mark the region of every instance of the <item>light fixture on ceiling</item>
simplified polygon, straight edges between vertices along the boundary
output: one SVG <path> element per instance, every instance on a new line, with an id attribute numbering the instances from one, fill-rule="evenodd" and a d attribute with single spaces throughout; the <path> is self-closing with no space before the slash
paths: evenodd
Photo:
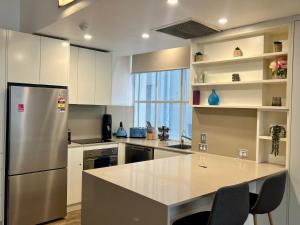
<path id="1" fill-rule="evenodd" d="M 91 40 L 93 38 L 92 35 L 88 34 L 84 34 L 84 39 L 87 40 Z"/>
<path id="2" fill-rule="evenodd" d="M 58 7 L 62 7 L 67 5 L 75 1 L 76 0 L 58 0 Z"/>
<path id="3" fill-rule="evenodd" d="M 218 20 L 219 24 L 223 25 L 227 23 L 228 22 L 227 18 L 221 18 Z"/>
<path id="4" fill-rule="evenodd" d="M 178 0 L 168 0 L 168 2 L 167 0 L 168 4 L 172 5 L 176 5 L 178 2 Z"/>
<path id="5" fill-rule="evenodd" d="M 67 47 L 71 44 L 67 41 L 63 41 L 62 44 L 63 47 Z"/>
<path id="6" fill-rule="evenodd" d="M 151 36 L 147 33 L 143 33 L 142 36 L 143 39 L 147 39 Z"/>

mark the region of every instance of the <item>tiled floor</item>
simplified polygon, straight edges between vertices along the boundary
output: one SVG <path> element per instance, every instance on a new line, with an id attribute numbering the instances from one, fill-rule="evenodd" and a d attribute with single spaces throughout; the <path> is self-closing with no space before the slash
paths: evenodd
<path id="1" fill-rule="evenodd" d="M 65 219 L 61 220 L 58 220 L 50 223 L 44 224 L 47 225 L 81 225 L 81 214 L 79 209 L 78 211 L 76 211 L 68 213 L 68 214 Z"/>

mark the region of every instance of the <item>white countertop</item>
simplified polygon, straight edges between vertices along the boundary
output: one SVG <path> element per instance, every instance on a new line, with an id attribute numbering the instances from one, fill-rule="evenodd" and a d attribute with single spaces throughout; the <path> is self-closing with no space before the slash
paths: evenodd
<path id="1" fill-rule="evenodd" d="M 244 182 L 251 182 L 286 170 L 281 166 L 263 163 L 259 164 L 255 162 L 220 156 L 202 153 L 193 154 L 142 162 L 86 171 L 84 172 L 123 188 L 154 200 L 168 206 L 172 206 L 185 203 L 193 200 L 216 192 L 219 188 Z"/>
<path id="2" fill-rule="evenodd" d="M 89 146 L 92 145 L 106 145 L 116 143 L 120 143 L 131 144 L 149 147 L 166 150 L 168 151 L 179 152 L 188 154 L 192 154 L 193 153 L 191 149 L 184 150 L 167 147 L 170 145 L 173 145 L 180 144 L 179 141 L 161 141 L 157 139 L 155 140 L 149 140 L 141 138 L 119 138 L 113 137 L 112 140 L 114 142 L 106 142 L 102 143 L 88 144 Z M 72 142 L 69 146 L 68 144 L 68 148 L 74 148 L 82 146 L 86 146 L 88 145 L 83 145 Z M 185 144 L 191 144 L 187 142 L 186 142 Z"/>

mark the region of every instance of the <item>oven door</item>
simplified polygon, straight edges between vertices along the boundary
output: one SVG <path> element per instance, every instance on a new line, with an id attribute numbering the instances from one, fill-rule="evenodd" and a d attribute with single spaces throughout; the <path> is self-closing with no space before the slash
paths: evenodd
<path id="1" fill-rule="evenodd" d="M 83 170 L 95 169 L 96 168 L 101 168 L 105 167 L 114 166 L 118 164 L 118 155 L 102 155 L 104 156 L 100 156 L 86 157 L 84 159 L 83 166 Z"/>

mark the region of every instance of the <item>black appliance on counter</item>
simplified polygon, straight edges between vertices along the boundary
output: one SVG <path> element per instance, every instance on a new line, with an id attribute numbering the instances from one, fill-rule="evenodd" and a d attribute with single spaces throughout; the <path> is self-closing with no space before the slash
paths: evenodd
<path id="1" fill-rule="evenodd" d="M 104 114 L 103 116 L 102 127 L 102 139 L 107 140 L 111 139 L 112 137 L 112 115 L 108 114 Z"/>
<path id="2" fill-rule="evenodd" d="M 129 144 L 126 144 L 125 151 L 125 162 L 126 164 L 138 162 L 152 160 L 154 159 L 154 148 L 142 146 Z"/>

